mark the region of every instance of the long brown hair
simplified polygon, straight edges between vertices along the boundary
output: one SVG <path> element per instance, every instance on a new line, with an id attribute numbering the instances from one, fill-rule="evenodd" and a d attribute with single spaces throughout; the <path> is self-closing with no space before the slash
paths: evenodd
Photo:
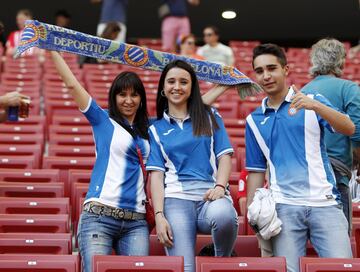
<path id="1" fill-rule="evenodd" d="M 162 90 L 163 92 L 164 86 L 165 78 L 168 72 L 173 68 L 180 68 L 186 71 L 190 74 L 192 84 L 190 97 L 188 99 L 187 104 L 187 108 L 191 119 L 193 130 L 193 136 L 211 136 L 213 131 L 219 128 L 214 116 L 213 112 L 209 106 L 204 104 L 202 100 L 198 81 L 195 73 L 193 69 L 187 62 L 180 60 L 176 60 L 166 65 L 160 77 L 158 88 L 156 105 L 157 113 L 157 119 L 162 119 L 164 111 L 168 109 L 168 102 L 167 98 L 161 95 Z"/>

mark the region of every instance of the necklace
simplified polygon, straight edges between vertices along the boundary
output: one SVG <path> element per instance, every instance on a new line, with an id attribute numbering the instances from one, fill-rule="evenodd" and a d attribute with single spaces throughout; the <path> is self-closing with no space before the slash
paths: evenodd
<path id="1" fill-rule="evenodd" d="M 188 116 L 182 117 L 177 117 L 169 113 L 167 114 L 172 118 L 181 122 L 185 121 L 183 120 Z"/>

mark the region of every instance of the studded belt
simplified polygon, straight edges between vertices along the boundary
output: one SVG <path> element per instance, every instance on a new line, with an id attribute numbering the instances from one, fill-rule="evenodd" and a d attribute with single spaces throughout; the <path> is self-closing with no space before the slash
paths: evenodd
<path id="1" fill-rule="evenodd" d="M 84 206 L 83 210 L 87 212 L 95 214 L 100 215 L 110 216 L 118 220 L 120 219 L 127 220 L 138 220 L 145 219 L 145 214 L 131 211 L 125 209 L 112 207 L 95 202 L 89 202 L 84 205 Z"/>

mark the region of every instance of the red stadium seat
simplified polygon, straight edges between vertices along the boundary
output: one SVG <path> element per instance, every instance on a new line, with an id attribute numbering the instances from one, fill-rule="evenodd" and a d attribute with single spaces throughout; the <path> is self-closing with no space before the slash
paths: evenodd
<path id="1" fill-rule="evenodd" d="M 25 169 L 27 170 L 21 169 L 5 169 L 1 171 L 0 172 L 0 181 L 17 182 L 47 182 L 45 183 L 52 182 L 60 182 L 59 170 L 57 169 Z"/>
<path id="2" fill-rule="evenodd" d="M 246 120 L 245 119 L 229 118 L 224 118 L 224 124 L 227 129 L 230 128 L 245 128 L 246 122 Z"/>
<path id="3" fill-rule="evenodd" d="M 43 134 L 37 134 L 35 138 L 34 135 L 28 134 L 6 134 L 2 133 L 1 135 L 0 133 L 0 144 L 26 144 L 28 145 L 33 144 L 39 144 L 43 146 L 44 144 L 44 138 Z"/>
<path id="4" fill-rule="evenodd" d="M 230 141 L 234 150 L 237 151 L 239 147 L 240 148 L 244 148 L 245 146 L 245 138 L 243 137 L 230 137 Z"/>
<path id="5" fill-rule="evenodd" d="M 50 124 L 52 123 L 52 117 L 58 115 L 66 116 L 77 117 L 82 115 L 78 108 L 77 104 L 72 100 L 47 100 L 45 104 L 45 110 L 47 119 L 47 123 Z"/>
<path id="6" fill-rule="evenodd" d="M 0 271 L 23 272 L 38 272 L 42 271 L 51 272 L 79 272 L 79 256 L 75 255 L 37 255 L 33 254 L 29 255 L 0 254 Z"/>
<path id="7" fill-rule="evenodd" d="M 55 116 L 54 115 L 52 124 L 57 125 L 72 126 L 76 127 L 81 126 L 90 126 L 89 123 L 89 121 L 82 115 L 80 115 L 75 117 L 71 116 Z"/>
<path id="8" fill-rule="evenodd" d="M 47 233 L 67 233 L 70 231 L 69 220 L 69 216 L 61 214 L 52 215 L 46 214 L 3 214 L 0 218 L 0 233 L 22 233 L 26 232 Z"/>
<path id="9" fill-rule="evenodd" d="M 230 195 L 233 201 L 234 208 L 236 209 L 238 215 L 240 215 L 240 210 L 238 202 L 236 200 L 237 195 L 238 191 L 238 185 L 236 184 L 231 184 L 230 186 L 229 184 L 230 191 Z"/>
<path id="10" fill-rule="evenodd" d="M 258 245 L 258 241 L 255 235 L 238 235 L 234 246 L 233 253 L 235 256 L 240 257 L 260 257 L 261 255 L 260 249 Z M 204 247 L 209 245 L 213 243 L 211 235 L 207 235 L 199 234 L 198 233 L 197 238 L 195 250 L 195 254 L 198 256 L 200 252 Z"/>
<path id="11" fill-rule="evenodd" d="M 349 271 L 360 272 L 360 259 L 354 258 L 350 259 L 334 258 L 318 258 L 304 257 L 300 257 L 300 272 L 334 272 Z"/>
<path id="12" fill-rule="evenodd" d="M 72 252 L 71 233 L 54 233 L 50 235 L 46 233 L 0 233 L 0 254 L 71 254 Z"/>
<path id="13" fill-rule="evenodd" d="M 11 73 L 5 72 L 1 74 L 1 81 L 26 81 L 24 82 L 31 81 L 40 81 L 39 76 L 38 74 L 20 73 Z"/>
<path id="14" fill-rule="evenodd" d="M 0 214 L 70 214 L 70 204 L 68 198 L 27 198 L 5 197 L 0 197 Z"/>
<path id="15" fill-rule="evenodd" d="M 91 171 L 89 170 L 71 169 L 69 169 L 69 182 L 70 180 L 71 184 L 80 183 L 84 183 L 88 185 L 89 181 L 90 183 Z"/>
<path id="16" fill-rule="evenodd" d="M 234 246 L 234 250 L 237 256 L 240 257 L 261 257 L 261 253 L 259 245 L 258 240 L 255 235 L 238 235 Z"/>
<path id="17" fill-rule="evenodd" d="M 360 203 L 354 203 L 356 202 L 352 203 L 352 213 L 353 217 L 360 218 Z"/>
<path id="18" fill-rule="evenodd" d="M 32 169 L 36 168 L 37 164 L 39 163 L 35 156 L 36 155 L 22 155 L 24 156 L 18 155 L 0 155 L 0 168 L 4 168 L 25 169 Z"/>
<path id="19" fill-rule="evenodd" d="M 43 160 L 43 168 L 46 169 L 60 169 L 60 179 L 64 182 L 65 190 L 65 195 L 69 197 L 70 191 L 70 187 L 68 174 L 68 170 L 71 169 L 76 169 L 91 170 L 93 167 L 95 160 L 95 158 L 89 157 L 62 157 L 50 156 L 48 157 L 44 157 Z"/>
<path id="20" fill-rule="evenodd" d="M 69 145 L 88 146 L 94 146 L 94 139 L 92 135 L 64 135 L 53 134 L 49 135 L 49 144 L 65 145 Z"/>
<path id="21" fill-rule="evenodd" d="M 95 160 L 94 158 L 80 157 L 60 157 L 50 156 L 48 157 L 44 157 L 43 164 L 43 168 L 46 169 L 59 169 L 61 170 L 66 169 L 64 170 L 73 169 L 86 169 L 91 170 L 93 167 Z M 61 176 L 61 171 L 60 174 Z"/>
<path id="22" fill-rule="evenodd" d="M 230 185 L 235 184 L 233 185 L 238 185 L 238 182 L 240 178 L 240 172 L 231 172 L 230 178 L 229 179 L 229 183 Z"/>
<path id="23" fill-rule="evenodd" d="M 138 271 L 155 272 L 183 272 L 184 268 L 183 256 L 117 256 L 105 256 L 95 255 L 93 260 L 94 266 L 94 272 L 129 272 L 133 271 L 140 272 Z"/>
<path id="24" fill-rule="evenodd" d="M 286 261 L 284 257 L 259 258 L 257 257 L 234 257 L 230 258 L 222 257 L 224 258 L 212 257 L 196 257 L 196 272 L 223 272 L 230 271 L 228 272 L 241 271 L 264 272 L 286 272 Z"/>
<path id="25" fill-rule="evenodd" d="M 238 118 L 240 118 L 244 119 L 258 107 L 262 104 L 261 103 L 247 102 L 245 101 L 241 103 L 239 109 L 239 114 Z"/>
<path id="26" fill-rule="evenodd" d="M 90 125 L 88 123 L 88 126 L 75 126 L 55 125 L 50 125 L 49 128 L 49 134 L 52 135 L 92 135 L 92 129 Z"/>
<path id="27" fill-rule="evenodd" d="M 24 118 L 19 118 L 19 119 L 16 124 L 17 125 L 19 126 L 24 125 L 41 125 L 45 129 L 46 122 L 45 121 L 45 116 L 35 115 L 29 115 L 29 117 L 22 119 Z M 14 125 L 14 123 L 9 121 L 6 122 L 1 124 L 9 124 Z"/>
<path id="28" fill-rule="evenodd" d="M 4 182 L 0 181 L 0 197 L 22 197 L 26 198 L 33 197 L 44 197 L 48 198 L 53 197 L 55 198 L 64 197 L 64 184 L 61 182 L 48 183 L 32 182 Z"/>
<path id="29" fill-rule="evenodd" d="M 150 238 L 149 239 L 150 243 L 150 247 L 149 254 L 151 256 L 166 256 L 165 250 L 163 245 L 158 241 L 157 236 L 156 234 L 150 234 Z"/>
<path id="30" fill-rule="evenodd" d="M 0 157 L 1 159 L 5 158 L 10 155 L 11 157 L 16 156 L 27 156 L 32 155 L 34 156 L 34 160 L 32 163 L 34 169 L 38 169 L 41 165 L 42 155 L 42 147 L 40 144 L 22 145 L 17 144 L 13 145 L 4 144 L 0 144 Z"/>
<path id="31" fill-rule="evenodd" d="M 235 151 L 235 153 L 237 161 L 237 168 L 240 171 L 244 169 L 245 169 L 246 165 L 246 152 L 245 147 L 238 147 Z"/>
<path id="32" fill-rule="evenodd" d="M 245 137 L 245 128 L 226 128 L 226 131 L 229 137 Z"/>
<path id="33" fill-rule="evenodd" d="M 48 150 L 48 154 L 49 156 L 53 156 L 64 157 L 62 156 L 69 157 L 95 157 L 95 147 L 93 146 L 80 146 L 66 145 L 62 145 L 50 144 Z"/>
<path id="34" fill-rule="evenodd" d="M 6 124 L 2 124 L 0 127 L 0 133 L 3 134 L 42 134 L 44 131 L 44 127 L 41 125 L 30 125 L 14 123 L 8 123 Z"/>
<path id="35" fill-rule="evenodd" d="M 260 44 L 260 41 L 243 41 L 233 40 L 229 41 L 229 47 L 242 48 L 250 48 L 252 51 L 252 47 L 253 48 Z"/>
<path id="36" fill-rule="evenodd" d="M 214 106 L 218 111 L 222 117 L 223 118 L 238 118 L 238 110 L 239 106 L 237 102 L 230 101 L 232 102 L 224 101 L 220 101 L 218 102 L 213 104 L 212 106 Z"/>
<path id="37" fill-rule="evenodd" d="M 72 214 L 72 218 L 75 223 L 78 221 L 82 208 L 81 198 L 85 197 L 88 190 L 89 183 L 82 183 L 74 182 L 76 183 L 71 182 L 71 200 Z"/>
<path id="38" fill-rule="evenodd" d="M 113 63 L 95 64 L 84 63 L 82 68 L 85 74 L 88 72 L 105 70 L 109 70 L 118 71 L 120 70 L 118 65 Z"/>

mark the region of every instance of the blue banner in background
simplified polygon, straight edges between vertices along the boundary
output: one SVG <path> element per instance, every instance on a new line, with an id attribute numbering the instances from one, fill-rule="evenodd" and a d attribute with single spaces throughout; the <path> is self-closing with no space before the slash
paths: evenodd
<path id="1" fill-rule="evenodd" d="M 233 85 L 238 89 L 239 95 L 243 98 L 248 95 L 255 95 L 263 90 L 249 78 L 234 67 L 219 64 L 190 58 L 137 46 L 105 39 L 76 31 L 40 22 L 35 20 L 27 20 L 22 36 L 20 44 L 14 55 L 15 58 L 20 56 L 23 52 L 32 47 L 38 47 L 42 49 L 62 51 L 95 58 L 149 70 L 161 72 L 164 67 L 170 62 L 177 59 L 183 60 L 189 63 L 195 70 L 198 79 L 218 84 Z"/>

